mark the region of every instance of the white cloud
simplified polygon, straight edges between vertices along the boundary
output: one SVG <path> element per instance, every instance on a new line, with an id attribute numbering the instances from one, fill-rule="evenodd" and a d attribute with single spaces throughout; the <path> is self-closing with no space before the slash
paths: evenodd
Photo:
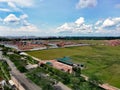
<path id="1" fill-rule="evenodd" d="M 28 35 L 26 34 L 31 35 L 35 35 L 41 33 L 41 29 L 40 31 L 36 26 L 32 24 L 27 21 L 28 15 L 25 14 L 21 15 L 18 17 L 14 14 L 9 14 L 8 16 L 3 19 L 0 18 L 0 21 L 4 23 L 3 26 L 1 23 L 0 30 L 0 36 L 9 35 L 17 35 L 15 36 L 20 35 Z"/>
<path id="2" fill-rule="evenodd" d="M 25 31 L 23 32 L 36 32 L 40 30 L 36 27 L 36 26 L 31 24 L 32 25 L 24 26 L 19 27 L 21 28 L 16 29 L 17 31 L 21 32 Z"/>
<path id="3" fill-rule="evenodd" d="M 97 4 L 97 0 L 79 0 L 79 1 L 76 5 L 77 10 L 78 9 L 90 7 L 95 7 Z"/>
<path id="4" fill-rule="evenodd" d="M 79 19 L 78 19 L 74 22 L 68 23 L 66 23 L 57 28 L 57 33 L 62 34 L 74 34 L 72 35 L 78 34 L 76 35 L 81 34 L 86 34 L 90 33 L 96 35 L 96 34 L 99 35 L 120 35 L 120 17 L 117 17 L 113 18 L 108 18 L 103 20 L 99 20 L 94 23 L 96 24 L 91 23 L 93 24 L 85 24 L 85 21 L 84 20 L 80 20 L 80 21 L 84 21 L 81 23 L 77 23 L 81 25 L 77 25 L 76 22 L 78 20 L 79 22 Z M 107 27 L 109 28 L 106 28 Z"/>
<path id="5" fill-rule="evenodd" d="M 99 25 L 102 24 L 103 20 L 98 20 L 95 24 L 95 25 Z"/>
<path id="6" fill-rule="evenodd" d="M 14 14 L 9 14 L 8 16 L 3 19 L 3 23 L 6 24 L 14 24 L 12 25 L 16 24 L 14 25 L 18 24 L 18 25 L 22 24 L 23 26 L 27 26 L 31 24 L 27 21 L 28 15 L 26 14 L 21 15 L 18 17 Z"/>
<path id="7" fill-rule="evenodd" d="M 103 27 L 109 27 L 115 25 L 115 22 L 112 20 L 108 18 L 109 19 L 106 19 L 103 23 Z"/>
<path id="8" fill-rule="evenodd" d="M 23 26 L 27 26 L 31 25 L 27 20 L 23 20 L 22 23 Z"/>
<path id="9" fill-rule="evenodd" d="M 116 35 L 120 35 L 120 17 L 117 17 L 113 18 L 108 18 L 103 21 L 104 22 L 98 25 L 99 26 L 94 26 L 95 29 L 94 33 L 99 34 L 110 35 L 114 35 L 112 36 Z M 107 28 L 106 29 L 106 27 L 107 27 Z"/>
<path id="10" fill-rule="evenodd" d="M 8 2 L 8 5 L 12 10 L 17 11 L 23 11 L 21 9 L 16 6 L 13 2 Z"/>
<path id="11" fill-rule="evenodd" d="M 20 19 L 18 18 L 13 14 L 9 14 L 3 21 L 5 22 L 3 23 L 10 24 L 11 23 L 18 24 Z"/>
<path id="12" fill-rule="evenodd" d="M 23 26 L 27 26 L 32 25 L 27 21 L 28 15 L 26 14 L 22 14 L 24 15 L 20 15 L 20 17 L 19 17 Z"/>
<path id="13" fill-rule="evenodd" d="M 24 14 L 20 16 L 20 19 L 27 19 L 28 17 L 28 15 L 26 14 Z"/>
<path id="14" fill-rule="evenodd" d="M 84 19 L 85 18 L 81 17 L 74 22 L 70 23 L 66 23 L 57 28 L 57 33 L 73 33 L 71 34 L 78 33 L 88 33 L 92 32 L 92 25 L 88 25 L 84 23 Z"/>
<path id="15" fill-rule="evenodd" d="M 58 29 L 63 30 L 61 29 L 70 30 L 71 29 L 69 25 L 67 24 L 69 23 L 66 23 L 61 26 L 56 29 Z"/>
<path id="16" fill-rule="evenodd" d="M 85 18 L 81 17 L 74 22 L 79 26 L 83 24 L 84 23 L 84 19 Z"/>
<path id="17" fill-rule="evenodd" d="M 32 35 L 41 34 L 41 30 L 39 30 L 36 26 L 32 25 L 28 25 L 30 26 L 23 26 L 15 28 L 11 27 L 4 26 L 0 26 L 0 36 L 9 36 L 9 35 L 13 36 L 26 35 Z"/>
<path id="18" fill-rule="evenodd" d="M 108 27 L 115 26 L 120 23 L 120 17 L 115 17 L 117 18 L 108 18 L 105 20 L 104 21 L 102 27 Z"/>
<path id="19" fill-rule="evenodd" d="M 16 5 L 12 2 L 8 2 L 8 6 L 13 7 L 11 8 L 16 8 Z"/>
<path id="20" fill-rule="evenodd" d="M 12 3 L 9 3 L 10 6 L 15 7 L 15 5 L 13 5 L 13 3 L 17 5 L 17 6 L 24 7 L 30 7 L 34 5 L 34 0 L 0 0 L 0 2 L 8 2 L 6 3 L 10 2 Z"/>
<path id="21" fill-rule="evenodd" d="M 0 8 L 0 11 L 7 12 L 11 12 L 11 10 L 6 8 Z"/>
<path id="22" fill-rule="evenodd" d="M 112 19 L 116 24 L 120 23 L 120 17 L 117 17 Z"/>

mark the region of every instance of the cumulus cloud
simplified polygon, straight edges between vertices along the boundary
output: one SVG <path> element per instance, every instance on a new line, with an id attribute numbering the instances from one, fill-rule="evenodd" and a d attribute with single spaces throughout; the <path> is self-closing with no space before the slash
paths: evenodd
<path id="1" fill-rule="evenodd" d="M 94 33 L 98 34 L 109 35 L 120 35 L 120 17 L 116 17 L 112 18 L 108 18 L 103 20 L 98 20 L 97 22 L 101 21 L 100 22 L 100 24 L 96 25 L 95 23 L 94 27 L 95 31 L 94 29 Z"/>
<path id="2" fill-rule="evenodd" d="M 27 26 L 31 25 L 27 20 L 23 20 L 22 23 L 23 26 Z"/>
<path id="3" fill-rule="evenodd" d="M 8 16 L 3 19 L 3 23 L 6 24 L 14 24 L 12 25 L 16 24 L 14 25 L 18 24 L 22 24 L 23 26 L 27 26 L 31 24 L 27 21 L 28 15 L 26 14 L 21 15 L 18 17 L 14 14 L 9 14 Z"/>
<path id="4" fill-rule="evenodd" d="M 28 15 L 26 14 L 22 14 L 24 15 L 20 15 L 20 17 L 19 17 L 23 26 L 27 26 L 32 25 L 27 21 Z"/>
<path id="5" fill-rule="evenodd" d="M 115 17 L 117 18 L 108 18 L 105 20 L 104 21 L 102 27 L 110 27 L 115 26 L 120 23 L 120 17 Z"/>
<path id="6" fill-rule="evenodd" d="M 92 25 L 88 25 L 83 22 L 85 22 L 83 17 L 81 17 L 74 22 L 70 23 L 66 23 L 57 28 L 57 32 L 60 33 L 88 33 L 92 32 Z"/>
<path id="7" fill-rule="evenodd" d="M 32 28 L 33 27 L 33 24 L 29 23 L 29 21 L 27 19 L 28 18 L 28 15 L 26 14 L 21 15 L 18 17 L 15 14 L 9 14 L 7 17 L 3 19 L 3 23 L 8 25 L 17 25 L 17 26 L 21 26 L 22 25 L 22 26 L 31 27 Z M 32 27 L 31 26 L 32 26 Z M 26 29 L 27 29 L 27 28 Z"/>
<path id="8" fill-rule="evenodd" d="M 18 12 L 20 13 L 16 15 L 14 14 L 10 14 L 8 15 L 4 18 L 0 18 L 0 35 L 16 35 L 17 32 L 17 35 L 24 35 L 29 34 L 31 35 L 37 33 L 37 34 L 40 33 L 41 29 L 40 31 L 37 26 L 34 25 L 28 21 L 28 15 L 24 13 L 25 12 L 21 9 L 26 8 L 30 8 L 35 5 L 35 0 L 0 0 L 0 3 L 4 3 L 2 4 L 5 5 L 5 9 L 4 7 L 0 8 L 0 11 L 9 12 Z"/>
<path id="9" fill-rule="evenodd" d="M 112 19 L 116 24 L 120 23 L 120 17 L 117 17 Z"/>
<path id="10" fill-rule="evenodd" d="M 5 24 L 6 22 L 7 24 L 11 23 L 18 24 L 20 19 L 18 18 L 13 14 L 10 14 L 3 20 Z"/>
<path id="11" fill-rule="evenodd" d="M 20 16 L 20 19 L 27 19 L 28 17 L 28 15 L 26 14 L 24 14 Z"/>
<path id="12" fill-rule="evenodd" d="M 102 24 L 103 21 L 102 20 L 98 20 L 95 24 L 96 26 Z"/>
<path id="13" fill-rule="evenodd" d="M 85 18 L 81 17 L 74 22 L 79 26 L 83 24 L 84 23 L 84 19 Z"/>
<path id="14" fill-rule="evenodd" d="M 70 30 L 71 29 L 69 25 L 67 24 L 69 23 L 65 23 L 61 26 L 57 28 L 60 29 Z"/>
<path id="15" fill-rule="evenodd" d="M 90 7 L 95 7 L 97 4 L 97 0 L 79 0 L 79 1 L 76 5 L 77 10 L 78 9 Z"/>
<path id="16" fill-rule="evenodd" d="M 93 34 L 108 35 L 119 35 L 120 33 L 120 17 L 110 18 L 105 19 L 96 21 L 95 23 L 87 24 L 85 22 L 83 17 L 78 18 L 75 22 L 74 22 L 66 23 L 57 28 L 57 33 L 58 33 L 62 34 L 60 33 L 71 34 L 72 32 L 73 36 L 75 34 L 86 34 L 90 33 Z M 77 20 L 78 23 L 76 23 Z"/>
<path id="17" fill-rule="evenodd" d="M 3 19 L 0 18 L 0 21 L 5 24 L 1 25 L 0 26 L 0 33 L 1 31 L 0 35 L 17 35 L 15 34 L 20 35 L 24 35 L 29 34 L 29 35 L 41 33 L 41 30 L 37 29 L 39 28 L 37 27 L 36 26 L 32 24 L 27 21 L 28 15 L 24 14 L 17 17 L 15 14 L 9 14 L 8 16 Z"/>
<path id="18" fill-rule="evenodd" d="M 107 27 L 115 25 L 114 21 L 109 19 L 106 19 L 103 23 L 103 27 Z"/>

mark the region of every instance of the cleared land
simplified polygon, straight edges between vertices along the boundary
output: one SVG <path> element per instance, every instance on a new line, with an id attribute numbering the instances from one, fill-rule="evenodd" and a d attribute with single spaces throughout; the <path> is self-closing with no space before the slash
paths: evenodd
<path id="1" fill-rule="evenodd" d="M 67 56 L 71 57 L 73 62 L 76 63 L 81 63 L 85 64 L 86 68 L 86 69 L 83 70 L 82 73 L 88 76 L 90 76 L 94 74 L 98 76 L 100 78 L 106 83 L 110 83 L 109 84 L 117 87 L 120 88 L 120 46 L 113 47 L 111 46 L 102 46 L 99 45 L 95 46 L 90 46 L 76 47 L 64 48 L 54 49 L 38 51 L 34 51 L 26 52 L 29 54 L 35 57 L 39 58 L 43 60 L 48 60 L 62 57 Z"/>

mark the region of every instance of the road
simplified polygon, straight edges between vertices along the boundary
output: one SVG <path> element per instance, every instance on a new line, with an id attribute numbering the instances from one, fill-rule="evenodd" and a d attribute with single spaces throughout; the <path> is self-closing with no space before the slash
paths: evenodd
<path id="1" fill-rule="evenodd" d="M 20 73 L 15 66 L 9 59 L 4 57 L 4 59 L 0 50 L 0 59 L 2 59 L 6 60 L 6 61 L 12 70 L 11 69 L 11 74 L 20 82 L 22 86 L 26 88 L 26 90 L 41 90 L 41 88 L 37 86 L 29 80 L 27 78 L 24 74 Z M 60 82 L 56 85 L 62 88 L 59 90 L 72 90 L 70 88 Z M 35 60 L 40 61 L 40 60 L 34 57 L 33 57 Z M 28 88 L 28 86 L 29 86 L 29 87 Z"/>
<path id="2" fill-rule="evenodd" d="M 60 82 L 59 82 L 56 86 L 60 87 L 60 90 L 73 90 L 62 83 Z M 34 60 L 39 61 L 41 61 L 41 59 L 39 59 L 30 55 L 28 55 L 28 54 L 24 52 L 23 54 L 26 55 L 31 56 Z M 59 90 L 58 88 L 57 90 Z M 56 90 L 56 89 L 55 88 L 55 90 Z"/>
<path id="3" fill-rule="evenodd" d="M 2 53 L 0 50 L 0 59 L 3 59 L 6 61 L 10 67 L 11 69 L 11 73 L 19 82 L 26 90 L 41 90 L 41 88 L 36 85 L 29 80 L 28 80 L 26 76 L 18 71 L 13 63 L 14 62 L 12 62 L 7 58 L 3 57 L 5 58 L 3 58 Z"/>

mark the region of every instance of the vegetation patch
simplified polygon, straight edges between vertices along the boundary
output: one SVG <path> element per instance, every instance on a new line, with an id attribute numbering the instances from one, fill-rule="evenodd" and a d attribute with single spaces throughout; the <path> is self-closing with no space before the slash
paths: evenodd
<path id="1" fill-rule="evenodd" d="M 113 46 L 98 45 L 95 45 L 91 46 L 86 46 L 78 47 L 62 48 L 46 50 L 31 51 L 25 52 L 33 56 L 43 60 L 47 60 L 59 58 L 66 56 L 70 57 L 71 59 L 72 57 L 72 62 L 77 63 L 83 63 L 86 67 L 83 71 L 82 69 L 82 73 L 88 76 L 90 76 L 94 74 L 98 76 L 98 77 L 104 81 L 104 83 L 109 83 L 109 84 L 117 87 L 120 88 L 120 52 L 119 54 L 120 50 L 120 47 L 118 46 L 113 47 Z M 98 43 L 96 42 L 95 42 L 93 43 Z"/>
<path id="2" fill-rule="evenodd" d="M 35 69 L 31 70 L 26 74 L 28 78 L 32 80 L 33 82 L 42 87 L 43 90 L 54 90 L 54 89 L 56 85 L 58 81 L 59 83 L 59 81 L 63 83 L 71 88 L 73 89 L 71 90 L 104 90 L 102 89 L 97 86 L 99 82 L 98 81 L 97 79 L 90 78 L 92 79 L 89 81 L 85 81 L 85 79 L 84 78 L 80 76 L 80 72 L 79 70 L 81 69 L 76 69 L 78 70 L 74 73 L 76 74 L 70 74 L 56 69 L 50 66 L 45 64 L 46 65 L 42 65 L 42 66 Z"/>
<path id="3" fill-rule="evenodd" d="M 0 60 L 0 77 L 5 79 L 6 80 L 10 80 L 10 75 L 9 71 L 10 69 L 8 65 L 4 60 Z"/>

